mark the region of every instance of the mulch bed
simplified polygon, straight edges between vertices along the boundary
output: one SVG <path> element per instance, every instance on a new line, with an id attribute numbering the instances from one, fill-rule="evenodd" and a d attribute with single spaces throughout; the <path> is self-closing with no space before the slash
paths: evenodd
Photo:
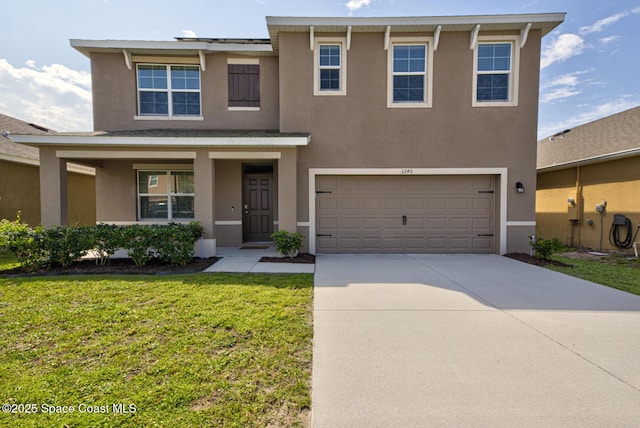
<path id="1" fill-rule="evenodd" d="M 516 260 L 538 266 L 546 266 L 551 265 L 563 267 L 571 267 L 571 266 L 561 262 L 553 260 L 543 260 L 525 253 L 509 253 L 504 255 L 505 256 Z"/>
<path id="2" fill-rule="evenodd" d="M 43 269 L 27 273 L 20 267 L 2 271 L 1 276 L 10 276 L 14 275 L 29 276 L 66 275 L 101 274 L 180 274 L 200 272 L 216 262 L 219 258 L 213 257 L 205 259 L 195 258 L 189 263 L 183 266 L 162 264 L 154 260 L 149 261 L 145 266 L 140 267 L 136 266 L 132 259 L 127 258 L 110 260 L 110 264 L 105 266 L 97 266 L 94 260 L 84 260 L 74 263 L 69 267 L 65 268 L 61 267 L 55 267 Z"/>
<path id="3" fill-rule="evenodd" d="M 311 264 L 315 264 L 315 256 L 311 254 L 307 253 L 299 253 L 296 257 L 292 258 L 286 257 L 263 257 L 259 260 L 260 262 L 283 263 L 294 263 Z"/>

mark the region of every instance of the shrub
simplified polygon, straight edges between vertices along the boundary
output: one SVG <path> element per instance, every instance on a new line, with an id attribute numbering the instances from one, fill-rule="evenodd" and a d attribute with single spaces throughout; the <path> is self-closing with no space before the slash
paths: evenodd
<path id="1" fill-rule="evenodd" d="M 56 226 L 42 230 L 43 238 L 43 247 L 48 251 L 49 264 L 58 265 L 66 268 L 83 256 L 86 255 L 93 246 L 93 232 L 91 228 L 87 227 L 77 227 Z"/>
<path id="2" fill-rule="evenodd" d="M 153 256 L 152 245 L 153 247 L 153 232 L 150 226 L 144 225 L 130 225 L 122 228 L 121 232 L 123 248 L 127 250 L 129 257 L 131 257 L 137 267 L 144 266 Z"/>
<path id="3" fill-rule="evenodd" d="M 0 220 L 0 252 L 5 251 L 12 253 L 26 271 L 33 271 L 49 265 L 59 265 L 67 267 L 92 250 L 96 258 L 96 264 L 106 265 L 117 249 L 124 248 L 137 266 L 143 266 L 154 257 L 165 263 L 185 265 L 193 258 L 193 243 L 202 236 L 203 230 L 202 226 L 196 222 L 185 224 L 172 223 L 164 225 L 145 225 L 139 224 L 121 227 L 113 225 L 104 224 L 88 227 L 57 226 L 46 229 L 41 226 L 34 228 L 22 223 L 18 214 L 16 221 Z"/>
<path id="4" fill-rule="evenodd" d="M 122 235 L 122 230 L 119 226 L 100 223 L 92 227 L 92 239 L 93 247 L 92 252 L 96 259 L 96 264 L 103 266 L 109 263 L 111 257 L 119 248 L 123 247 Z"/>
<path id="5" fill-rule="evenodd" d="M 562 244 L 557 238 L 545 239 L 541 237 L 535 237 L 535 242 L 532 236 L 530 236 L 530 244 L 533 248 L 535 256 L 540 259 L 546 260 L 550 259 L 551 255 L 558 251 L 562 248 Z"/>
<path id="6" fill-rule="evenodd" d="M 270 236 L 274 241 L 279 252 L 283 255 L 291 258 L 295 257 L 300 249 L 303 245 L 304 236 L 296 232 L 290 233 L 284 230 L 279 231 L 274 233 Z"/>
<path id="7" fill-rule="evenodd" d="M 15 221 L 0 220 L 0 251 L 6 251 L 13 254 L 26 271 L 34 271 L 47 265 L 49 261 L 48 252 L 44 245 L 44 229 L 40 226 L 33 229 L 21 221 L 20 213 L 19 211 Z"/>
<path id="8" fill-rule="evenodd" d="M 203 230 L 202 226 L 196 222 L 192 222 L 187 225 L 175 223 L 154 227 L 154 234 L 152 246 L 155 250 L 155 256 L 165 263 L 173 264 L 184 265 L 191 261 L 193 257 L 193 250 L 194 242 L 202 236 Z"/>

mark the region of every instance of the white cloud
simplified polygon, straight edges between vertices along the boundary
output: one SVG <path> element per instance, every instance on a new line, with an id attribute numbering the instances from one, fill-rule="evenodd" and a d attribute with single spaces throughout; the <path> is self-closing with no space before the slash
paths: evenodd
<path id="1" fill-rule="evenodd" d="M 584 70 L 558 76 L 541 84 L 541 90 L 540 103 L 548 103 L 571 97 L 580 94 L 582 91 L 577 87 L 584 82 L 578 77 L 588 73 L 593 70 Z"/>
<path id="2" fill-rule="evenodd" d="M 5 58 L 0 58 L 0 108 L 3 113 L 23 120 L 36 123 L 58 131 L 87 131 L 92 129 L 92 111 L 91 78 L 89 72 L 73 70 L 59 64 L 55 64 L 38 67 L 33 60 L 26 61 L 25 67 L 14 67 Z"/>
<path id="3" fill-rule="evenodd" d="M 578 35 L 569 33 L 567 34 L 562 34 L 553 40 L 550 45 L 547 46 L 542 53 L 541 64 L 541 68 L 544 68 L 556 62 L 561 62 L 571 57 L 581 54 L 586 48 L 586 44 L 583 38 Z"/>
<path id="4" fill-rule="evenodd" d="M 372 2 L 374 0 L 349 0 L 345 5 L 350 11 L 354 11 L 359 9 L 365 6 L 369 6 Z"/>
<path id="5" fill-rule="evenodd" d="M 637 8 L 632 9 L 631 13 L 636 14 L 640 14 L 640 7 L 635 7 Z"/>
<path id="6" fill-rule="evenodd" d="M 545 124 L 540 127 L 538 131 L 538 139 L 544 138 L 564 129 L 570 129 L 583 124 L 633 108 L 638 106 L 638 100 L 623 96 L 622 98 L 605 103 L 593 106 L 588 110 L 584 111 L 566 119 L 552 123 Z"/>
<path id="7" fill-rule="evenodd" d="M 182 29 L 183 37 L 188 38 L 195 38 L 197 37 L 195 32 L 191 30 L 183 30 Z"/>
<path id="8" fill-rule="evenodd" d="M 580 34 L 584 35 L 603 31 L 604 28 L 610 25 L 615 23 L 621 19 L 629 15 L 629 12 L 621 12 L 597 21 L 593 24 L 589 26 L 584 26 L 579 29 Z"/>
<path id="9" fill-rule="evenodd" d="M 618 41 L 621 37 L 617 35 L 613 35 L 615 36 L 610 36 L 599 39 L 599 42 L 603 45 L 607 45 L 612 43 Z"/>

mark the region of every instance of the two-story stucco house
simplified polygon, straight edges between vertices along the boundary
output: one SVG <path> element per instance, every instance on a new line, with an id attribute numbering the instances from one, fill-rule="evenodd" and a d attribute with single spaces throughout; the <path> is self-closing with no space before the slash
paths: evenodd
<path id="1" fill-rule="evenodd" d="M 43 224 L 66 223 L 64 165 L 70 161 L 96 167 L 97 218 L 98 222 L 200 221 L 205 229 L 206 254 L 213 255 L 216 248 L 267 240 L 275 229 L 300 232 L 307 237 L 306 250 L 312 253 L 502 253 L 528 250 L 528 237 L 535 229 L 536 138 L 541 39 L 563 21 L 564 13 L 546 14 L 388 18 L 325 18 L 267 17 L 269 40 L 181 39 L 174 41 L 71 40 L 71 45 L 91 59 L 95 132 L 21 137 L 19 141 L 39 147 L 41 160 Z"/>

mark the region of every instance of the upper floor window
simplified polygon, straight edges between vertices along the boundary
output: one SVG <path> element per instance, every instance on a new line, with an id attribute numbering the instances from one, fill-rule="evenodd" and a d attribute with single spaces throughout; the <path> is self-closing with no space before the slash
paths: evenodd
<path id="1" fill-rule="evenodd" d="M 147 65 L 141 64 L 137 66 L 138 104 L 139 116 L 165 116 L 170 117 L 193 116 L 201 116 L 200 71 L 199 66 L 191 66 Z"/>
<path id="2" fill-rule="evenodd" d="M 163 219 L 167 220 L 180 219 L 194 219 L 194 171 L 169 171 L 165 170 L 151 171 L 140 171 L 138 173 L 138 220 L 155 219 Z"/>
<path id="3" fill-rule="evenodd" d="M 519 49 L 516 38 L 510 37 L 492 38 L 480 37 L 474 52 L 474 91 L 473 106 L 517 106 L 518 69 L 518 59 Z"/>
<path id="4" fill-rule="evenodd" d="M 340 38 L 334 39 L 320 38 L 316 38 L 314 53 L 314 95 L 346 95 L 346 40 Z"/>
<path id="5" fill-rule="evenodd" d="M 431 107 L 432 77 L 432 55 L 429 38 L 392 38 L 389 48 L 388 59 L 388 107 Z"/>
<path id="6" fill-rule="evenodd" d="M 228 77 L 228 106 L 230 110 L 259 110 L 260 104 L 260 68 L 258 59 L 235 59 L 229 58 L 227 67 Z"/>

